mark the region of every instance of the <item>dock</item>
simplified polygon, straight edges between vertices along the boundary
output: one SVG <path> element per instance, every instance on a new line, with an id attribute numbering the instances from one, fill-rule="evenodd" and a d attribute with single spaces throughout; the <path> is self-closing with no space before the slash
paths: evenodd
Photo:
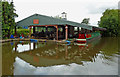
<path id="1" fill-rule="evenodd" d="M 0 40 L 0 43 L 4 43 L 14 41 L 30 41 L 31 38 L 26 38 L 22 39 L 8 39 Z M 36 40 L 39 42 L 51 42 L 64 43 L 68 43 L 64 41 L 67 41 L 65 40 L 53 40 L 41 39 L 33 39 Z M 74 42 L 74 40 L 69 41 L 72 42 Z"/>

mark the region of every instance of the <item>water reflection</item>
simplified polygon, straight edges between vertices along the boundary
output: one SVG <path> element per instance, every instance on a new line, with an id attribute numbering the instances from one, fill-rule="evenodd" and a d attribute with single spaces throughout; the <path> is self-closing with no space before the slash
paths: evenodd
<path id="1" fill-rule="evenodd" d="M 17 52 L 15 51 L 20 52 L 22 52 L 32 50 L 38 47 L 34 47 L 36 46 L 34 44 L 36 43 L 26 43 L 23 41 L 19 41 L 21 42 L 16 42 L 15 44 L 15 48 L 14 46 L 13 51 Z"/>
<path id="2" fill-rule="evenodd" d="M 82 66 L 74 63 L 67 65 L 57 65 L 46 67 L 34 67 L 28 63 L 27 63 L 21 59 L 17 57 L 16 59 L 15 66 L 16 67 L 14 71 L 15 71 L 15 74 L 19 75 L 23 74 L 24 75 L 28 74 L 29 75 L 51 75 L 49 74 L 54 75 L 59 75 L 57 74 L 62 75 L 67 75 L 65 74 L 72 75 L 70 74 L 74 75 L 73 74 L 75 75 L 79 73 L 80 71 L 82 73 L 83 70 L 87 71 L 84 69 L 85 67 Z M 89 74 L 87 72 L 85 73 Z M 83 68 L 79 68 L 80 67 L 81 67 Z M 20 69 L 23 68 L 25 69 Z M 83 73 L 84 75 L 84 72 Z"/>
<path id="3" fill-rule="evenodd" d="M 54 42 L 36 42 L 38 43 L 30 42 L 22 42 L 24 41 L 19 42 L 5 43 L 3 45 L 3 61 L 2 59 L 3 67 L 3 75 L 26 75 L 38 75 L 42 74 L 51 75 L 55 74 L 59 75 L 63 74 L 68 75 L 107 75 L 117 75 L 118 73 L 118 69 L 117 71 L 118 65 L 117 59 L 118 53 L 117 55 L 118 51 L 117 52 L 118 47 L 116 43 L 119 42 L 115 39 L 117 38 L 103 38 L 87 44 L 88 45 L 83 46 L 72 44 L 68 45 L 62 44 L 58 44 Z"/>

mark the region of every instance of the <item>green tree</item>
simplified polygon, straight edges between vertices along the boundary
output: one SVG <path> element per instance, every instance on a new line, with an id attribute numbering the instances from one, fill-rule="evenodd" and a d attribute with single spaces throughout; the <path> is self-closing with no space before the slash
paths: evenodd
<path id="1" fill-rule="evenodd" d="M 88 24 L 89 24 L 90 18 L 84 18 L 81 23 Z"/>
<path id="2" fill-rule="evenodd" d="M 2 2 L 0 0 L 0 39 L 2 39 L 2 33 L 1 35 L 2 31 Z"/>
<path id="3" fill-rule="evenodd" d="M 103 15 L 100 19 L 99 23 L 98 23 L 100 27 L 103 27 L 107 29 L 105 32 L 103 32 L 101 33 L 105 36 L 118 36 L 119 35 L 119 31 L 118 28 L 120 25 L 118 23 L 118 9 L 107 9 L 103 14 Z"/>
<path id="4" fill-rule="evenodd" d="M 8 37 L 6 38 L 9 38 L 12 32 L 16 25 L 15 24 L 15 17 L 19 16 L 15 13 L 14 5 L 13 2 L 8 3 L 7 1 L 5 2 L 4 0 L 2 3 L 2 37 L 4 38 Z"/>

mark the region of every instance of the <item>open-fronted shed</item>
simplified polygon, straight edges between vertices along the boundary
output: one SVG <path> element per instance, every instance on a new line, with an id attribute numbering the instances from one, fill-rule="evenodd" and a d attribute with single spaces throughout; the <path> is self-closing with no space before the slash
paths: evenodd
<path id="1" fill-rule="evenodd" d="M 48 16 L 37 14 L 33 14 L 35 15 L 32 15 L 22 20 L 17 22 L 17 27 L 20 27 L 18 26 L 25 28 L 29 28 L 30 32 L 29 35 L 30 33 L 30 37 L 31 35 L 31 28 L 33 28 L 33 35 L 37 37 L 42 36 L 45 36 L 43 35 L 44 33 L 46 38 L 46 35 L 49 34 L 47 37 L 51 37 L 56 39 L 57 40 L 60 38 L 64 39 L 68 39 L 68 38 L 72 37 L 72 38 L 76 36 L 75 33 L 74 28 L 75 30 L 75 27 L 79 28 L 77 30 L 78 35 L 80 32 L 80 28 L 82 33 L 89 32 L 95 30 L 103 30 L 105 29 L 101 28 L 85 24 L 77 23 L 79 22 L 67 21 L 69 20 L 55 18 Z M 42 30 L 41 29 L 41 33 L 37 32 L 36 29 L 36 28 L 40 28 L 38 27 L 44 27 L 46 29 L 45 32 Z M 48 31 L 48 28 L 52 28 L 51 31 Z M 59 29 L 60 28 L 62 29 Z"/>

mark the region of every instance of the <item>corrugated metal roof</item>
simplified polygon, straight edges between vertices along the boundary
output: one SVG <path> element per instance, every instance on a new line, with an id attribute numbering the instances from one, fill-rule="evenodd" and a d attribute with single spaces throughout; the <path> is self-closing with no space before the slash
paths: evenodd
<path id="1" fill-rule="evenodd" d="M 59 19 L 47 16 L 38 14 L 33 14 L 35 15 L 32 15 L 22 20 L 17 22 L 17 26 L 27 27 L 31 25 L 67 25 L 65 24 L 78 27 L 81 27 L 85 29 L 92 30 L 92 28 L 93 26 L 88 25 L 75 22 L 61 19 Z M 33 24 L 33 20 L 35 19 L 39 19 L 39 24 Z"/>

